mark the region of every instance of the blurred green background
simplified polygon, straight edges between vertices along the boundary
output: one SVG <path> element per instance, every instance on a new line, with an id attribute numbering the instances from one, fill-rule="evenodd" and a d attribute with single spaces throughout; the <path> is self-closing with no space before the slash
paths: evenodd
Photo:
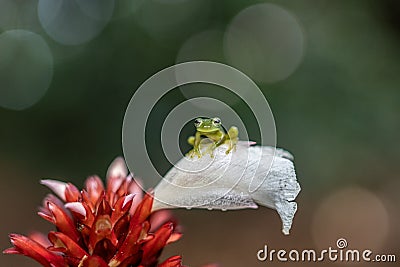
<path id="1" fill-rule="evenodd" d="M 0 231 L 0 247 L 5 250 L 9 245 L 6 233 L 15 232 L 27 234 L 32 229 L 46 230 L 52 228 L 34 213 L 48 190 L 38 184 L 39 179 L 48 177 L 71 181 L 80 187 L 87 176 L 95 173 L 104 176 L 109 163 L 117 156 L 122 154 L 121 131 L 124 112 L 131 97 L 142 82 L 165 67 L 189 60 L 212 60 L 232 65 L 245 73 L 256 82 L 268 100 L 275 117 L 278 145 L 295 154 L 295 164 L 302 190 L 297 200 L 299 207 L 290 236 L 281 235 L 279 218 L 275 211 L 264 208 L 231 212 L 192 210 L 177 210 L 175 214 L 184 226 L 184 238 L 166 250 L 163 256 L 181 254 L 186 265 L 197 266 L 210 262 L 217 262 L 224 266 L 263 266 L 271 263 L 257 261 L 256 252 L 266 244 L 272 248 L 323 249 L 334 245 L 339 237 L 346 238 L 351 248 L 371 249 L 376 253 L 396 254 L 400 261 L 400 193 L 399 135 L 400 127 L 400 2 L 395 0 L 373 1 L 330 1 L 326 0 L 276 1 L 149 0 L 93 1 L 84 4 L 80 1 L 46 1 L 0 0 L 0 200 L 2 204 Z M 153 122 L 155 130 L 170 109 L 186 99 L 184 93 L 177 88 L 159 104 Z M 250 139 L 257 140 L 256 123 L 240 102 L 232 101 L 232 106 L 247 122 Z M 22 257 L 1 255 L 0 266 L 38 266 L 32 261 Z M 153 161 L 164 173 L 170 166 L 161 158 Z M 309 263 L 280 263 L 288 265 L 313 265 Z M 151 142 L 148 146 L 157 148 L 158 142 Z M 154 132 L 153 138 L 158 138 L 160 133 Z M 328 261 L 318 264 L 335 265 Z M 397 266 L 394 262 L 384 266 Z"/>

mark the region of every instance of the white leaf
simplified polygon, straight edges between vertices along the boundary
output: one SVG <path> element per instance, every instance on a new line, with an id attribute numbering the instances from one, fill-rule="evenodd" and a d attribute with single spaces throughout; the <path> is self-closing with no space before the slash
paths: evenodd
<path id="1" fill-rule="evenodd" d="M 250 142 L 239 141 L 236 150 L 226 155 L 227 145 L 222 145 L 215 149 L 213 159 L 208 153 L 203 155 L 200 159 L 196 156 L 192 159 L 188 157 L 182 158 L 165 176 L 155 188 L 155 200 L 153 206 L 153 210 L 184 207 L 189 208 L 201 208 L 227 210 L 231 210 L 247 208 L 258 208 L 257 204 L 271 208 L 276 209 L 282 221 L 284 234 L 289 234 L 293 218 L 298 206 L 294 201 L 300 190 L 300 186 L 297 181 L 293 163 L 293 156 L 287 151 L 266 146 L 249 146 Z M 205 154 L 208 145 L 203 145 L 201 151 Z"/>

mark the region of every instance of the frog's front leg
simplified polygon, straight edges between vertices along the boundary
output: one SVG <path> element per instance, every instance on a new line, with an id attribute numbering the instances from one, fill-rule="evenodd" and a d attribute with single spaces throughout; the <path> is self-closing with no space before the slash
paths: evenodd
<path id="1" fill-rule="evenodd" d="M 227 135 L 228 135 L 229 138 L 227 138 L 228 148 L 226 151 L 226 154 L 229 154 L 232 149 L 235 151 L 236 151 L 236 145 L 238 141 L 238 128 L 234 126 L 232 126 L 229 130 Z"/>
<path id="2" fill-rule="evenodd" d="M 217 146 L 216 143 L 218 142 L 214 142 L 210 144 L 207 149 L 205 153 L 206 154 L 210 154 L 211 159 L 212 158 L 214 157 L 214 153 L 213 153 Z"/>
<path id="3" fill-rule="evenodd" d="M 213 153 L 216 148 L 222 144 L 225 143 L 226 139 L 228 138 L 226 134 L 222 134 L 224 135 L 221 135 L 219 140 L 213 142 L 208 148 L 206 152 L 206 153 L 211 154 L 209 155 L 213 158 L 214 157 L 214 153 Z"/>
<path id="4" fill-rule="evenodd" d="M 197 155 L 199 159 L 201 157 L 200 148 L 199 149 L 201 138 L 201 134 L 197 132 L 195 136 L 192 136 L 187 139 L 189 140 L 187 140 L 190 145 L 193 145 L 193 149 L 188 152 L 187 155 L 187 156 L 191 156 L 189 157 L 193 158 L 195 154 L 196 155 Z"/>
<path id="5" fill-rule="evenodd" d="M 187 140 L 188 144 L 192 146 L 194 146 L 195 141 L 195 137 L 194 136 L 190 136 Z"/>

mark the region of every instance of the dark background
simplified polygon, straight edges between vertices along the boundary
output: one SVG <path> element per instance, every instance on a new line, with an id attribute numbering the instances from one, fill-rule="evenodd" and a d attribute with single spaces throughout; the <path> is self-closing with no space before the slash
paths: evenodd
<path id="1" fill-rule="evenodd" d="M 302 189 L 297 199 L 299 207 L 290 236 L 282 236 L 279 218 L 275 211 L 267 208 L 225 212 L 198 210 L 174 210 L 184 229 L 184 238 L 164 251 L 163 257 L 178 254 L 182 255 L 186 265 L 195 266 L 215 261 L 225 266 L 264 266 L 273 263 L 257 261 L 256 252 L 266 244 L 273 249 L 323 249 L 335 245 L 337 239 L 343 237 L 347 239 L 350 248 L 371 249 L 374 253 L 393 254 L 400 260 L 399 166 L 400 98 L 400 3 L 394 0 L 376 1 L 209 1 L 188 0 L 116 1 L 111 18 L 99 33 L 86 42 L 75 45 L 67 45 L 54 40 L 43 27 L 38 17 L 37 1 L 0 0 L 0 33 L 14 29 L 25 29 L 40 35 L 50 48 L 53 61 L 51 84 L 41 99 L 25 109 L 0 107 L 0 200 L 1 206 L 0 249 L 9 247 L 7 233 L 14 232 L 26 234 L 35 229 L 46 231 L 52 227 L 35 215 L 36 209 L 48 190 L 39 185 L 40 178 L 55 178 L 81 185 L 87 176 L 95 173 L 103 177 L 110 162 L 117 156 L 122 155 L 121 131 L 124 112 L 131 97 L 140 84 L 157 72 L 178 62 L 193 60 L 216 60 L 227 64 L 231 63 L 224 49 L 224 34 L 235 17 L 246 8 L 258 3 L 272 3 L 287 11 L 296 19 L 302 30 L 303 45 L 301 58 L 292 72 L 277 81 L 260 81 L 245 69 L 238 68 L 255 80 L 269 102 L 276 121 L 278 145 L 295 154 L 295 166 Z M 24 78 L 23 67 L 4 68 L 5 51 L 0 51 L 0 97 L 6 100 L 15 90 L 6 78 L 20 70 Z M 176 88 L 157 108 L 157 113 L 162 115 L 151 122 L 157 130 L 169 109 L 187 98 Z M 38 266 L 30 260 L 23 257 L 1 255 L 1 266 Z M 195 41 L 188 44 L 187 40 L 205 31 L 217 31 L 216 37 L 204 42 Z M 252 116 L 243 111 L 244 118 L 249 120 L 250 139 L 257 140 L 257 132 L 253 128 Z M 154 163 L 164 173 L 170 166 L 161 159 L 154 159 Z M 231 106 L 240 112 L 243 108 L 240 102 Z M 308 265 L 311 263 L 283 263 L 280 265 Z M 149 147 L 157 148 L 158 142 L 150 142 Z M 395 263 L 380 263 L 386 266 L 395 266 Z M 158 138 L 159 134 L 155 131 L 151 138 Z M 262 63 L 256 66 L 263 73 Z M 279 60 L 267 64 L 282 64 Z M 31 90 L 43 90 L 32 86 Z M 326 260 L 325 265 L 334 265 Z"/>

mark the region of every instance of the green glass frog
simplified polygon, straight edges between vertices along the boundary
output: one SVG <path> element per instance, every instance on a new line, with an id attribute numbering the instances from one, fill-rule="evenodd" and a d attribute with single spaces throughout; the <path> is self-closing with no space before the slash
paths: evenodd
<path id="1" fill-rule="evenodd" d="M 192 159 L 194 155 L 197 155 L 199 159 L 201 156 L 200 148 L 199 146 L 203 136 L 212 140 L 212 144 L 207 149 L 206 153 L 210 153 L 211 157 L 213 157 L 213 151 L 219 146 L 223 144 L 228 144 L 228 149 L 226 150 L 226 154 L 229 154 L 231 150 L 236 148 L 236 145 L 238 141 L 238 127 L 233 126 L 229 129 L 227 134 L 222 126 L 220 118 L 214 117 L 216 118 L 199 118 L 195 119 L 194 124 L 196 128 L 195 136 L 190 136 L 188 139 L 188 143 L 194 147 L 189 152 L 188 154 Z"/>

